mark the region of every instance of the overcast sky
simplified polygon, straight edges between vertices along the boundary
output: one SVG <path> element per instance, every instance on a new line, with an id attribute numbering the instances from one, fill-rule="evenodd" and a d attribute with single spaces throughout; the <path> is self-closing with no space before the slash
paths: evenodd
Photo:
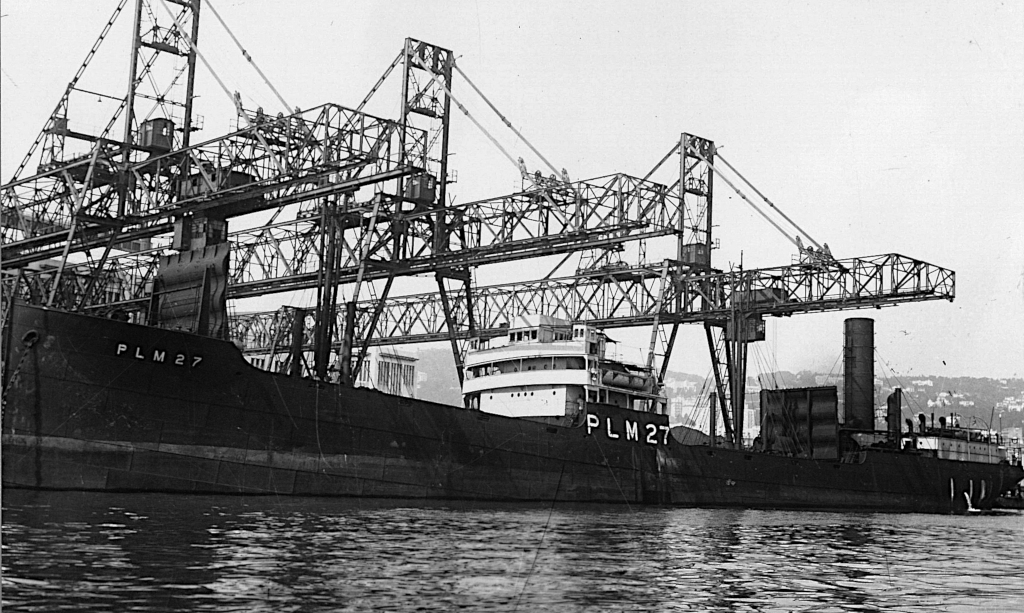
<path id="1" fill-rule="evenodd" d="M 355 107 L 410 36 L 455 50 L 460 66 L 546 157 L 578 179 L 619 172 L 643 176 L 685 131 L 713 139 L 730 162 L 819 242 L 828 242 L 837 258 L 896 252 L 957 271 L 956 301 L 910 304 L 881 310 L 798 316 L 769 322 L 768 342 L 758 344 L 751 368 L 837 370 L 844 317 L 875 316 L 878 356 L 900 375 L 1024 377 L 1024 2 L 578 2 L 380 2 L 285 2 L 214 0 L 217 9 L 290 105 L 308 108 L 328 101 Z M 112 11 L 114 2 L 0 1 L 0 108 L 3 180 L 8 180 Z M 716 267 L 742 262 L 746 268 L 789 264 L 796 249 L 723 186 L 716 189 Z M 458 201 L 515 191 L 518 172 L 460 115 L 453 120 L 452 165 L 459 175 L 453 190 Z M 203 14 L 200 45 L 230 89 L 241 91 L 247 106 L 280 111 L 273 95 L 243 63 L 209 12 Z M 129 15 L 124 15 L 88 75 L 118 92 L 126 80 Z M 230 103 L 205 72 L 198 83 L 207 139 L 228 130 Z M 703 374 L 707 361 L 702 335 L 692 332 L 677 351 L 672 368 Z M 513 153 L 531 159 L 525 146 L 492 119 L 489 125 Z M 396 116 L 398 97 L 372 108 L 376 115 Z M 471 112 L 486 118 L 485 105 L 466 95 Z M 625 337 L 644 346 L 644 332 Z M 469 88 L 455 81 L 456 94 Z"/>

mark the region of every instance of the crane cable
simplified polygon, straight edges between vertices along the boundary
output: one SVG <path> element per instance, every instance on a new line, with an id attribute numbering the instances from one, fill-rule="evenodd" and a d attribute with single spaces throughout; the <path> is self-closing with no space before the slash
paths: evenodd
<path id="1" fill-rule="evenodd" d="M 217 83 L 232 102 L 239 116 L 241 116 L 247 127 L 251 127 L 251 123 L 241 106 L 240 100 L 231 92 L 206 58 L 199 50 L 197 45 L 187 33 L 184 27 L 168 5 L 166 0 L 160 0 L 162 5 L 177 27 L 181 36 L 188 44 L 190 48 L 203 63 L 210 72 Z"/>
<path id="2" fill-rule="evenodd" d="M 217 20 L 240 50 L 244 58 L 248 61 L 285 108 L 285 114 L 291 114 L 296 111 L 289 105 L 263 72 L 253 60 L 249 53 L 245 49 L 219 14 L 212 4 L 210 0 L 206 0 L 205 4 L 210 9 Z"/>
<path id="3" fill-rule="evenodd" d="M 716 167 L 703 155 L 693 146 L 687 145 L 687 148 L 697 157 L 705 163 L 723 180 L 745 201 L 766 220 L 790 241 L 800 249 L 803 250 L 801 243 L 787 232 L 773 220 L 759 207 L 751 200 Z"/>
<path id="4" fill-rule="evenodd" d="M 462 77 L 466 82 L 480 97 L 512 132 L 527 145 L 528 148 L 541 159 L 556 176 L 560 176 L 560 172 L 534 147 L 490 101 L 476 86 L 460 68 L 457 64 L 453 63 L 453 67 Z"/>
<path id="5" fill-rule="evenodd" d="M 441 86 L 449 97 L 463 114 L 473 122 L 483 133 L 505 156 L 518 170 L 520 164 L 476 119 L 469 112 L 465 107 L 452 93 L 450 89 L 438 73 L 437 73 L 425 64 L 417 57 L 412 57 L 413 61 L 422 69 L 426 71 L 432 75 L 434 80 Z"/>
<path id="6" fill-rule="evenodd" d="M 463 114 L 473 122 L 484 134 L 505 156 L 519 171 L 523 171 L 522 165 L 503 147 L 491 133 L 487 131 L 454 95 L 439 74 L 426 65 L 417 57 L 412 57 L 413 61 L 422 69 L 430 73 Z M 476 86 L 460 68 L 453 62 L 453 67 L 466 81 L 470 86 L 512 132 L 534 153 L 545 163 L 559 181 L 567 183 L 567 173 L 561 172 L 530 143 Z"/>
<path id="7" fill-rule="evenodd" d="M 203 63 L 210 72 L 216 81 L 235 106 L 237 114 L 241 117 L 247 128 L 254 128 L 253 124 L 241 104 L 240 96 L 232 94 L 206 58 L 199 50 L 197 45 L 187 33 L 179 20 L 168 5 L 166 0 L 160 0 L 165 10 L 172 19 L 177 27 L 181 36 L 188 44 L 190 48 Z M 271 159 L 280 174 L 285 174 L 287 170 L 286 162 L 281 160 L 279 156 L 269 145 L 259 131 L 254 131 L 255 136 L 270 154 Z"/>
<path id="8" fill-rule="evenodd" d="M 816 241 L 804 230 L 798 225 L 765 196 L 748 180 L 725 159 L 721 154 L 716 151 L 716 157 L 728 168 L 733 172 L 742 180 L 773 209 L 795 228 L 803 234 L 813 245 L 819 249 L 823 249 L 822 245 Z"/>

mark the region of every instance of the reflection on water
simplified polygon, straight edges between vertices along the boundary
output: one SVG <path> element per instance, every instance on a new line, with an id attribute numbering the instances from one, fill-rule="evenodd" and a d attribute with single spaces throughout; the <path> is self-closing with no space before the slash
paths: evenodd
<path id="1" fill-rule="evenodd" d="M 5 611 L 366 611 L 370 610 L 579 611 L 1001 611 L 1024 610 L 1020 579 L 1024 574 L 1024 516 L 968 517 L 592 507 L 547 508 L 495 505 L 409 507 L 408 503 L 239 497 L 41 493 L 3 491 L 3 605 Z"/>

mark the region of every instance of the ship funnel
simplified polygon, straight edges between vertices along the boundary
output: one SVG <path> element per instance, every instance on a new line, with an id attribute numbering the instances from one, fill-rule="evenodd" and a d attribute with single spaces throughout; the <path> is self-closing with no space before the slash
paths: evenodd
<path id="1" fill-rule="evenodd" d="M 851 318 L 845 320 L 844 335 L 844 362 L 845 376 L 844 383 L 845 425 L 846 429 L 874 431 L 874 364 L 873 360 L 874 346 L 874 320 L 869 318 Z"/>
<path id="2" fill-rule="evenodd" d="M 902 396 L 902 392 L 901 388 L 895 388 L 887 399 L 887 417 L 888 435 L 890 443 L 898 445 L 900 439 L 901 433 Z M 913 432 L 912 421 L 909 420 L 911 425 L 910 432 Z"/>

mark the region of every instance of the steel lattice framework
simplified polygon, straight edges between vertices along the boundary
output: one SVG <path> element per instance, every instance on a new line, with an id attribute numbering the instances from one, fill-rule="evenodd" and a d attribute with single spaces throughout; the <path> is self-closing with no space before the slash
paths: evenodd
<path id="1" fill-rule="evenodd" d="M 339 284 L 354 281 L 364 257 L 377 264 L 366 271 L 366 279 L 384 278 L 397 268 L 405 274 L 420 274 L 444 267 L 474 266 L 612 245 L 645 238 L 674 235 L 684 209 L 678 199 L 663 185 L 620 174 L 598 179 L 529 190 L 507 196 L 446 207 L 450 228 L 459 228 L 460 232 L 448 231 L 442 249 L 437 252 L 429 211 L 377 210 L 375 223 L 373 202 L 340 209 L 338 215 L 346 230 L 338 273 Z M 318 241 L 321 218 L 313 209 L 306 216 L 231 233 L 234 250 L 230 296 L 235 298 L 316 287 L 322 258 Z M 218 206 L 232 197 L 254 210 L 337 191 L 339 184 L 349 188 L 361 180 L 357 177 L 348 178 L 337 172 L 321 173 L 322 165 L 308 165 L 319 170 L 274 191 L 273 163 L 264 156 L 262 168 L 271 178 L 219 189 Z M 161 249 L 147 253 L 131 253 L 111 258 L 103 272 L 108 286 L 117 285 L 118 303 L 145 298 Z M 72 295 L 92 270 L 82 266 L 70 268 L 62 278 L 62 294 Z M 55 278 L 51 270 L 25 273 L 26 285 L 43 292 Z M 111 303 L 110 287 L 101 295 L 88 296 L 85 305 L 102 307 Z M 365 174 L 368 181 L 395 170 L 381 162 L 381 167 Z M 169 219 L 158 216 L 148 235 L 167 230 Z"/>
<path id="2" fill-rule="evenodd" d="M 613 269 L 563 278 L 473 288 L 472 310 L 478 326 L 474 335 L 486 339 L 506 333 L 509 320 L 519 315 L 539 312 L 573 321 L 587 321 L 605 329 L 651 325 L 657 316 L 662 323 L 713 323 L 724 326 L 736 309 L 748 318 L 864 308 L 927 300 L 955 298 L 955 275 L 952 271 L 895 253 L 870 257 L 846 259 L 826 264 L 811 264 L 696 275 L 688 268 L 669 261 L 657 266 Z M 379 319 L 374 344 L 404 344 L 445 340 L 450 335 L 437 293 L 388 298 Z M 260 354 L 273 352 L 274 331 L 289 318 L 280 311 L 240 314 L 232 319 L 233 338 L 242 340 L 247 352 Z M 358 306 L 357 337 L 363 338 L 376 302 L 366 301 Z M 468 322 L 467 304 L 462 296 L 455 298 L 450 306 L 457 321 Z M 472 333 L 464 326 L 455 331 L 459 338 L 469 338 Z"/>
<path id="3" fill-rule="evenodd" d="M 370 279 L 385 278 L 396 270 L 405 275 L 420 274 L 442 268 L 473 266 L 565 252 L 672 234 L 680 210 L 678 201 L 668 200 L 664 186 L 620 174 L 591 181 L 582 181 L 550 188 L 534 188 L 514 195 L 445 207 L 446 223 L 439 230 L 436 224 L 426 223 L 434 212 L 428 210 L 377 214 L 375 223 L 370 223 L 371 212 L 346 219 L 347 228 L 338 273 L 338 282 L 353 282 L 365 257 L 370 263 L 363 278 Z M 235 269 L 232 296 L 241 297 L 316 286 L 319 255 L 308 240 L 317 221 L 301 219 L 260 230 L 235 234 L 236 243 L 244 245 L 243 253 L 252 254 L 250 267 Z"/>
<path id="4" fill-rule="evenodd" d="M 104 245 L 114 235 L 119 242 L 151 237 L 167 232 L 172 219 L 213 207 L 232 207 L 239 213 L 249 213 L 325 197 L 421 171 L 423 157 L 404 160 L 399 150 L 399 124 L 330 104 L 288 117 L 252 116 L 252 125 L 224 137 L 132 163 L 123 170 L 126 183 L 134 187 L 122 213 L 114 196 L 118 173 L 98 155 L 4 185 L 0 193 L 5 213 L 20 223 L 6 229 L 23 237 L 5 242 L 3 249 L 4 266 L 8 268 L 59 255 L 77 223 L 70 251 L 77 252 Z M 417 130 L 405 137 L 422 151 L 427 134 Z"/>
<path id="5" fill-rule="evenodd" d="M 460 204 L 449 197 L 448 147 L 452 103 L 470 113 L 453 95 L 453 73 L 462 74 L 451 51 L 412 38 L 355 110 L 333 104 L 274 116 L 245 110 L 235 94 L 238 130 L 194 145 L 193 89 L 198 52 L 199 0 L 136 1 L 127 93 L 110 97 L 83 89 L 78 81 L 128 0 L 122 0 L 10 182 L 0 187 L 0 251 L 4 305 L 13 297 L 58 308 L 155 321 L 161 257 L 190 248 L 178 235 L 208 221 L 237 227 L 210 240 L 232 242 L 225 295 L 235 299 L 316 288 L 317 308 L 243 314 L 230 319 L 231 336 L 254 355 L 312 346 L 313 361 L 291 372 L 326 379 L 330 362 L 340 364 L 340 380 L 351 381 L 368 345 L 449 340 L 459 365 L 459 339 L 500 336 L 511 317 L 527 313 L 542 313 L 607 328 L 652 326 L 648 366 L 653 366 L 657 336 L 670 324 L 661 370 L 664 374 L 679 324 L 705 325 L 719 394 L 728 430 L 740 432 L 746 344 L 763 337 L 763 317 L 861 308 L 954 297 L 954 272 L 897 254 L 837 261 L 825 250 L 800 250 L 806 261 L 791 266 L 723 272 L 711 266 L 714 176 L 733 186 L 717 165 L 714 142 L 686 133 L 643 179 L 619 173 L 584 181 L 529 172 L 520 158 L 524 189 L 512 194 Z M 580 268 L 575 276 L 482 287 L 471 284 L 476 267 L 559 254 L 580 254 Z M 364 113 L 365 105 L 400 66 L 402 98 L 397 120 Z M 74 100 L 81 95 L 108 100 L 113 108 L 97 134 L 77 129 Z M 391 297 L 396 277 L 434 273 L 438 293 Z M 670 236 L 676 247 L 673 259 L 653 264 L 646 260 L 646 240 Z M 374 280 L 384 281 L 379 300 L 358 302 L 361 286 Z M 679 167 L 661 181 L 651 178 L 673 158 Z M 619 255 L 626 244 L 638 245 L 636 261 L 624 262 Z M 352 287 L 342 313 L 338 308 L 340 286 Z M 194 249 L 206 249 L 205 235 Z"/>

